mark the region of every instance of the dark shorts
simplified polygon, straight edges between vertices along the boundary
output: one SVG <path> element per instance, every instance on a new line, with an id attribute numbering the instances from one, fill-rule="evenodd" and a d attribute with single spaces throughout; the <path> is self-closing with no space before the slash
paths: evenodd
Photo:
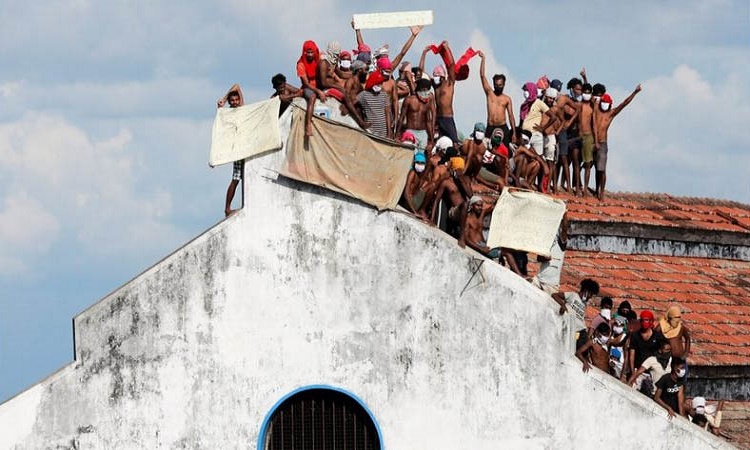
<path id="1" fill-rule="evenodd" d="M 460 142 L 458 136 L 456 127 L 455 122 L 453 117 L 437 117 L 437 124 L 441 135 L 448 136 L 454 143 L 454 145 Z"/>
<path id="2" fill-rule="evenodd" d="M 240 181 L 243 179 L 244 159 L 243 160 L 235 161 L 233 164 L 233 169 L 232 180 L 236 181 Z"/>
<path id="3" fill-rule="evenodd" d="M 487 138 L 491 138 L 494 130 L 499 128 L 499 129 L 503 130 L 503 142 L 507 147 L 511 143 L 512 137 L 513 137 L 507 124 L 501 125 L 487 125 L 485 135 Z"/>
<path id="4" fill-rule="evenodd" d="M 312 97 L 316 95 L 316 94 L 313 90 L 308 88 L 304 88 L 303 92 L 305 100 L 310 100 Z"/>
<path id="5" fill-rule="evenodd" d="M 572 127 L 565 131 L 566 135 L 568 151 L 569 154 L 576 150 L 580 150 L 582 146 L 582 141 L 579 134 L 578 129 Z"/>
<path id="6" fill-rule="evenodd" d="M 599 143 L 599 149 L 595 153 L 595 165 L 597 171 L 606 171 L 607 160 L 608 152 L 608 146 L 607 142 L 603 142 Z"/>
<path id="7" fill-rule="evenodd" d="M 563 130 L 557 135 L 558 149 L 558 156 L 560 157 L 564 156 L 568 156 L 569 151 L 569 147 L 567 134 L 567 130 Z"/>

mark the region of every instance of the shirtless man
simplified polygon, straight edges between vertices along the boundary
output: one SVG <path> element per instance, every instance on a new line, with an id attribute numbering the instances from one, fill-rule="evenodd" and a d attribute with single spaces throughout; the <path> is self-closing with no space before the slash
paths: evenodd
<path id="1" fill-rule="evenodd" d="M 600 323 L 597 327 L 593 335 L 588 342 L 579 348 L 575 355 L 583 363 L 582 372 L 588 372 L 592 365 L 598 368 L 604 372 L 609 374 L 609 348 L 608 343 L 610 335 L 610 326 L 606 323 Z"/>
<path id="2" fill-rule="evenodd" d="M 587 83 L 582 86 L 582 100 L 579 107 L 578 124 L 581 137 L 581 159 L 583 163 L 584 171 L 584 177 L 581 191 L 579 195 L 588 196 L 588 189 L 591 167 L 593 163 L 594 141 L 594 135 L 593 116 L 595 104 L 592 95 L 592 86 Z"/>
<path id="3" fill-rule="evenodd" d="M 355 103 L 358 94 L 364 90 L 364 85 L 365 85 L 368 73 L 368 68 L 367 64 L 359 60 L 355 60 L 352 64 L 351 68 L 352 76 L 346 80 L 344 90 L 345 88 L 345 95 L 350 102 Z"/>
<path id="4" fill-rule="evenodd" d="M 417 89 L 415 93 L 405 98 L 401 107 L 400 115 L 397 122 L 396 135 L 401 135 L 401 132 L 407 130 L 412 132 L 417 138 L 419 147 L 425 149 L 431 150 L 434 143 L 434 137 L 432 131 L 434 128 L 436 113 L 436 107 L 434 97 L 430 91 L 430 84 L 428 80 L 421 79 L 417 81 Z"/>
<path id="5" fill-rule="evenodd" d="M 486 96 L 487 108 L 487 135 L 491 135 L 495 128 L 499 128 L 503 129 L 504 139 L 503 143 L 507 146 L 515 134 L 515 119 L 513 113 L 511 98 L 503 93 L 506 80 L 505 74 L 497 74 L 493 75 L 493 88 L 488 82 L 485 75 L 485 55 L 481 50 L 477 53 L 481 57 L 480 72 L 481 82 Z M 506 125 L 510 122 L 510 128 Z"/>
<path id="6" fill-rule="evenodd" d="M 431 174 L 428 168 L 427 162 L 424 152 L 415 152 L 413 168 L 408 175 L 404 191 L 403 198 L 409 209 L 425 222 L 429 221 L 426 211 L 427 206 L 432 202 L 432 196 L 435 192 L 435 185 L 431 178 Z"/>
<path id="7" fill-rule="evenodd" d="M 456 76 L 455 71 L 455 61 L 451 50 L 449 46 L 448 41 L 444 40 L 441 44 L 445 51 L 447 68 L 440 65 L 433 70 L 433 86 L 435 90 L 437 109 L 437 118 L 436 122 L 441 134 L 450 137 L 456 146 L 460 143 L 454 119 L 453 100 L 455 89 Z M 423 51 L 420 61 L 420 68 L 424 69 L 424 64 L 426 53 L 431 50 L 431 46 L 427 46 Z"/>
<path id="8" fill-rule="evenodd" d="M 437 188 L 437 192 L 433 201 L 432 210 L 431 221 L 435 223 L 439 203 L 445 195 L 451 206 L 448 212 L 448 217 L 451 222 L 459 224 L 462 231 L 465 227 L 466 215 L 466 201 L 461 189 L 466 189 L 461 179 L 462 174 L 455 170 L 449 169 L 450 176 L 442 180 Z M 458 239 L 458 244 L 461 248 L 465 248 L 465 240 L 463 232 Z"/>
<path id="9" fill-rule="evenodd" d="M 691 341 L 688 328 L 681 319 L 681 309 L 677 306 L 672 306 L 667 311 L 664 317 L 659 320 L 656 330 L 661 332 L 671 345 L 671 351 L 672 357 L 686 359 L 689 353 L 691 345 Z"/>
<path id="10" fill-rule="evenodd" d="M 351 68 L 352 60 L 351 53 L 347 51 L 341 51 L 339 54 L 339 60 L 338 65 L 335 70 L 335 73 L 338 78 L 345 81 L 352 77 L 352 73 Z"/>
<path id="11" fill-rule="evenodd" d="M 612 109 L 612 99 L 608 94 L 604 94 L 601 98 L 598 108 L 595 108 L 593 117 L 594 123 L 595 152 L 596 156 L 596 192 L 597 196 L 600 201 L 604 199 L 604 195 L 606 182 L 606 169 L 608 150 L 607 135 L 608 129 L 612 121 L 634 98 L 641 90 L 640 83 L 631 94 L 620 104 L 616 107 Z"/>
<path id="12" fill-rule="evenodd" d="M 484 133 L 485 127 L 483 123 L 476 123 L 474 129 L 473 136 L 465 141 L 461 149 L 466 151 L 466 165 L 464 173 L 469 179 L 499 192 L 506 186 L 508 173 L 508 153 L 507 149 L 502 142 L 502 129 L 496 129 L 491 141 L 492 151 L 484 139 Z M 489 170 L 486 166 L 490 166 L 494 170 Z M 504 149 L 504 155 L 502 152 L 499 148 Z"/>
<path id="13" fill-rule="evenodd" d="M 492 259 L 504 257 L 512 271 L 520 275 L 520 271 L 515 261 L 511 252 L 505 249 L 499 248 L 490 249 L 486 244 L 483 232 L 484 228 L 485 216 L 494 209 L 494 205 L 490 205 L 485 208 L 484 202 L 481 196 L 473 195 L 469 201 L 469 205 L 462 235 L 464 240 L 469 247 Z"/>
<path id="14" fill-rule="evenodd" d="M 557 143 L 556 136 L 562 124 L 560 117 L 561 116 L 559 108 L 556 103 L 558 92 L 555 88 L 549 87 L 545 90 L 543 98 L 544 103 L 550 108 L 542 117 L 539 129 L 543 136 L 543 146 L 544 150 L 543 159 L 548 166 L 551 182 L 551 188 L 553 193 L 557 193 L 557 184 L 556 180 L 557 176 L 555 159 L 557 150 Z M 549 179 L 545 182 L 549 183 Z"/>
<path id="15" fill-rule="evenodd" d="M 339 77 L 336 72 L 339 63 L 340 51 L 340 46 L 338 42 L 335 41 L 328 43 L 325 55 L 318 60 L 317 73 L 317 85 L 328 94 L 335 97 L 341 102 L 343 107 L 341 110 L 342 114 L 350 114 L 361 128 L 366 129 L 367 125 L 359 112 L 355 106 L 346 95 L 346 80 Z"/>
<path id="16" fill-rule="evenodd" d="M 562 118 L 561 131 L 557 135 L 558 144 L 559 166 L 560 180 L 559 185 L 568 192 L 574 191 L 580 184 L 580 141 L 577 122 L 580 104 L 578 100 L 582 94 L 582 84 L 581 80 L 577 78 L 573 78 L 567 83 L 568 94 L 559 94 L 557 100 L 558 111 L 562 114 Z M 570 165 L 571 161 L 573 165 L 573 177 L 571 181 Z"/>
<path id="17" fill-rule="evenodd" d="M 273 76 L 271 81 L 274 92 L 270 98 L 279 97 L 280 103 L 279 117 L 282 115 L 291 103 L 294 98 L 303 96 L 303 92 L 302 89 L 297 88 L 287 83 L 286 77 L 280 73 Z"/>

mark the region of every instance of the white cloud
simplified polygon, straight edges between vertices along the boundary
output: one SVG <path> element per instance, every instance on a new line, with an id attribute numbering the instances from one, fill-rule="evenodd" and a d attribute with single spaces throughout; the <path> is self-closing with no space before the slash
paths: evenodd
<path id="1" fill-rule="evenodd" d="M 58 236 L 60 225 L 57 219 L 51 214 L 35 199 L 30 197 L 24 192 L 12 192 L 5 197 L 3 206 L 0 210 L 0 277 L 4 274 L 11 275 L 23 274 L 27 269 L 27 263 L 26 258 L 30 255 L 38 255 L 48 250 L 51 244 Z"/>

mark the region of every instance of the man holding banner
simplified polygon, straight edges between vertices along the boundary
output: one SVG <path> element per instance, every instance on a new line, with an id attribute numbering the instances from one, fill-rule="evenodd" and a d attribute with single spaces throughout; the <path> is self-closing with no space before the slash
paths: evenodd
<path id="1" fill-rule="evenodd" d="M 225 216 L 229 216 L 233 212 L 231 206 L 237 187 L 243 176 L 244 166 L 244 158 L 243 160 L 234 161 L 232 177 L 226 193 L 225 210 Z M 230 108 L 236 108 L 244 105 L 244 100 L 240 86 L 238 84 L 234 84 L 229 90 L 226 95 L 217 101 L 217 107 L 222 108 L 227 102 Z"/>

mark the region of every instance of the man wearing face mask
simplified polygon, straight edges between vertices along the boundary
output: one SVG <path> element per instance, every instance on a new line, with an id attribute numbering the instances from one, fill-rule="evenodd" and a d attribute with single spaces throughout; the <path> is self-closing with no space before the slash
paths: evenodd
<path id="1" fill-rule="evenodd" d="M 588 300 L 592 297 L 598 295 L 600 287 L 596 281 L 587 277 L 581 281 L 579 285 L 579 292 L 557 292 L 552 294 L 552 298 L 560 305 L 560 313 L 561 315 L 568 311 L 568 305 L 572 308 L 576 318 L 574 326 L 574 330 L 580 330 L 584 328 L 584 313 Z"/>
<path id="2" fill-rule="evenodd" d="M 617 378 L 624 382 L 626 381 L 626 376 L 625 371 L 626 366 L 627 351 L 626 353 L 628 339 L 627 328 L 627 318 L 620 316 L 616 316 L 612 322 L 612 335 L 609 342 L 610 346 L 610 373 Z"/>
<path id="3" fill-rule="evenodd" d="M 652 312 L 648 310 L 643 310 L 640 315 L 640 321 L 641 327 L 639 332 L 632 334 L 630 340 L 628 362 L 630 372 L 634 373 L 636 368 L 640 367 L 647 358 L 656 354 L 661 344 L 665 339 L 663 335 L 660 331 L 654 329 L 654 324 L 655 320 Z"/>
<path id="4" fill-rule="evenodd" d="M 480 122 L 475 124 L 471 138 L 465 140 L 461 150 L 466 152 L 466 167 L 464 173 L 467 178 L 473 181 L 488 187 L 499 192 L 506 185 L 507 179 L 508 149 L 501 142 L 502 138 L 498 138 L 497 146 L 491 147 L 496 151 L 492 151 L 485 138 L 485 125 Z M 495 133 L 502 133 L 502 130 L 497 129 Z M 486 166 L 490 166 L 489 170 Z"/>
<path id="5" fill-rule="evenodd" d="M 604 372 L 609 374 L 609 347 L 608 343 L 610 338 L 610 327 L 607 323 L 601 323 L 595 330 L 590 340 L 577 350 L 575 356 L 583 363 L 582 372 L 588 372 L 592 365 L 598 368 Z"/>
<path id="6" fill-rule="evenodd" d="M 592 86 L 588 83 L 583 85 L 582 90 L 582 98 L 578 118 L 578 124 L 581 137 L 581 159 L 583 163 L 584 175 L 581 190 L 577 194 L 585 197 L 589 194 L 588 189 L 591 167 L 593 163 L 594 140 L 594 130 L 593 121 L 594 105 L 592 93 Z"/>
<path id="7" fill-rule="evenodd" d="M 385 80 L 380 71 L 376 71 L 371 73 L 367 79 L 365 86 L 365 90 L 359 93 L 357 97 L 357 102 L 362 108 L 370 127 L 368 131 L 375 135 L 385 138 L 392 138 L 391 117 L 391 109 L 389 108 L 387 95 L 382 90 L 382 84 Z"/>
<path id="8" fill-rule="evenodd" d="M 627 382 L 627 384 L 640 391 L 645 393 L 650 396 L 653 396 L 656 390 L 655 383 L 669 372 L 672 358 L 671 353 L 671 347 L 668 341 L 662 341 L 659 350 L 656 354 L 645 359 L 636 372 L 631 375 Z"/>
<path id="9" fill-rule="evenodd" d="M 431 180 L 431 176 L 427 168 L 427 160 L 425 155 L 422 151 L 417 151 L 414 156 L 413 168 L 409 173 L 404 191 L 403 198 L 409 209 L 423 221 L 428 222 L 429 220 L 425 210 L 431 201 L 431 194 L 435 192 L 434 185 Z"/>
<path id="10" fill-rule="evenodd" d="M 444 60 L 447 66 L 438 65 L 433 71 L 433 87 L 435 91 L 437 114 L 436 123 L 439 129 L 441 135 L 449 136 L 456 146 L 460 143 L 454 119 L 453 100 L 455 89 L 455 84 L 456 78 L 454 57 L 447 41 L 444 40 L 441 44 L 443 50 Z M 432 51 L 432 46 L 427 46 L 424 50 L 420 62 L 420 68 L 424 67 L 424 62 L 427 51 Z"/>
<path id="11" fill-rule="evenodd" d="M 486 95 L 487 109 L 487 135 L 491 136 L 493 131 L 497 128 L 502 129 L 504 138 L 503 142 L 506 146 L 510 144 L 512 138 L 515 134 L 516 127 L 511 97 L 503 93 L 506 81 L 505 74 L 496 74 L 492 76 L 493 83 L 491 87 L 485 76 L 485 54 L 481 51 L 477 52 L 481 59 L 480 68 L 480 77 L 483 89 Z"/>
<path id="12" fill-rule="evenodd" d="M 352 77 L 352 72 L 351 68 L 352 60 L 351 53 L 347 51 L 341 51 L 339 54 L 339 60 L 338 65 L 335 70 L 335 74 L 342 80 L 347 80 Z"/>
<path id="13" fill-rule="evenodd" d="M 608 152 L 607 133 L 612 121 L 635 97 L 641 90 L 640 83 L 631 94 L 620 104 L 616 107 L 612 109 L 612 99 L 607 93 L 602 96 L 598 106 L 594 110 L 593 120 L 594 124 L 594 133 L 596 156 L 596 191 L 598 199 L 603 201 L 606 182 L 606 168 Z"/>
<path id="14" fill-rule="evenodd" d="M 668 411 L 668 416 L 670 420 L 677 415 L 687 416 L 684 401 L 684 377 L 686 373 L 685 364 L 684 360 L 677 358 L 672 358 L 671 365 L 671 372 L 661 377 L 656 383 L 656 392 L 654 396 L 654 400 Z"/>
<path id="15" fill-rule="evenodd" d="M 611 321 L 612 317 L 611 311 L 613 306 L 613 302 L 612 298 L 608 297 L 602 297 L 600 304 L 600 311 L 597 316 L 593 318 L 589 328 L 589 333 L 591 333 L 597 328 L 599 324 L 604 323 L 611 325 Z"/>
<path id="16" fill-rule="evenodd" d="M 559 111 L 563 116 L 559 118 L 562 122 L 558 136 L 559 156 L 560 168 L 559 172 L 561 176 L 559 185 L 569 193 L 580 186 L 580 140 L 577 121 L 580 108 L 580 99 L 582 95 L 582 83 L 580 79 L 574 78 L 567 83 L 568 94 L 559 93 L 556 101 Z M 571 160 L 573 165 L 573 175 L 571 181 L 570 166 Z M 552 85 L 562 84 L 557 80 L 553 80 Z"/>
<path id="17" fill-rule="evenodd" d="M 421 79 L 416 82 L 416 92 L 410 95 L 403 101 L 397 123 L 397 128 L 396 133 L 400 134 L 402 130 L 408 131 L 415 135 L 419 143 L 419 148 L 426 149 L 431 149 L 434 144 L 434 137 L 431 132 L 434 128 L 436 113 L 436 107 L 434 98 L 430 90 L 430 81 Z"/>
<path id="18" fill-rule="evenodd" d="M 681 310 L 679 306 L 671 306 L 667 311 L 664 317 L 660 319 L 656 329 L 662 333 L 666 339 L 670 341 L 672 352 L 672 356 L 675 357 L 686 359 L 690 351 L 691 340 L 687 326 L 682 322 L 681 315 Z"/>

